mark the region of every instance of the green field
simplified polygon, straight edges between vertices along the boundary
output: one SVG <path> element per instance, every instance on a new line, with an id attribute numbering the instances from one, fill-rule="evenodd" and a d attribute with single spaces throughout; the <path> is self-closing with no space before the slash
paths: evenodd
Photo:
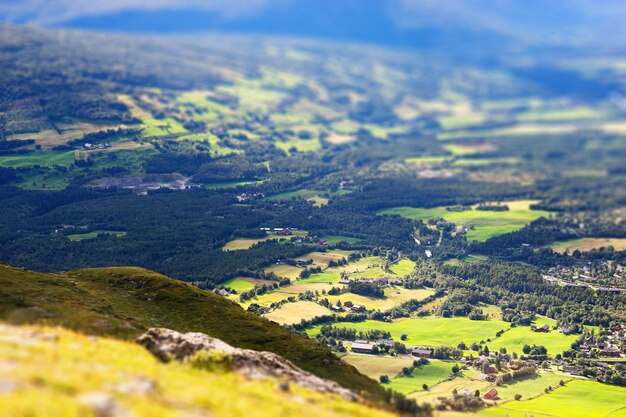
<path id="1" fill-rule="evenodd" d="M 255 284 L 249 281 L 239 278 L 233 278 L 221 284 L 226 287 L 230 288 L 238 292 L 247 291 L 254 288 Z"/>
<path id="2" fill-rule="evenodd" d="M 408 394 L 417 391 L 423 391 L 423 383 L 430 387 L 445 379 L 452 374 L 451 368 L 456 364 L 452 362 L 445 362 L 437 360 L 430 360 L 430 364 L 421 366 L 413 370 L 410 376 L 401 375 L 401 376 L 392 379 L 389 384 L 385 386 L 403 394 Z"/>
<path id="3" fill-rule="evenodd" d="M 355 354 L 349 354 L 342 357 L 343 360 L 349 364 L 354 366 L 362 373 L 374 379 L 378 380 L 381 375 L 386 375 L 390 378 L 393 378 L 402 372 L 402 368 L 412 366 L 414 359 L 408 358 L 375 355 Z"/>
<path id="4" fill-rule="evenodd" d="M 434 290 L 424 289 L 406 289 L 399 287 L 389 287 L 385 289 L 385 298 L 379 298 L 369 297 L 351 293 L 346 293 L 338 295 L 329 295 L 323 296 L 333 304 L 337 304 L 337 300 L 343 302 L 350 301 L 357 305 L 363 305 L 369 310 L 379 310 L 383 311 L 388 310 L 405 302 L 412 299 L 421 300 L 426 298 L 434 293 Z"/>
<path id="5" fill-rule="evenodd" d="M 95 230 L 91 232 L 79 234 L 75 234 L 67 235 L 67 238 L 72 241 L 79 241 L 93 239 L 97 238 L 99 234 L 104 234 L 109 236 L 122 237 L 126 235 L 126 232 L 122 231 Z"/>
<path id="6" fill-rule="evenodd" d="M 449 211 L 442 207 L 429 209 L 409 207 L 398 207 L 382 210 L 377 214 L 397 215 L 416 220 L 423 220 L 443 218 L 458 225 L 468 226 L 473 225 L 474 229 L 469 231 L 466 236 L 469 241 L 484 241 L 494 236 L 512 232 L 520 229 L 529 223 L 541 217 L 547 217 L 551 214 L 545 211 L 537 210 L 531 210 L 529 206 L 536 201 L 515 201 L 501 203 L 509 205 L 510 210 L 501 212 L 470 209 L 463 211 Z"/>
<path id="7" fill-rule="evenodd" d="M 531 416 L 570 417 L 622 417 L 626 416 L 626 388 L 602 384 L 592 381 L 575 380 L 570 382 L 564 387 L 560 387 L 553 392 L 528 401 L 513 401 L 482 411 L 480 415 L 491 416 L 524 417 Z"/>
<path id="8" fill-rule="evenodd" d="M 26 153 L 22 153 L 11 155 L 4 155 L 0 156 L 0 167 L 15 168 L 22 168 L 35 166 L 52 167 L 56 165 L 68 167 L 73 165 L 75 159 L 73 150 L 67 151 L 48 150 L 44 151 L 34 151 Z"/>
<path id="9" fill-rule="evenodd" d="M 415 269 L 416 263 L 409 259 L 401 259 L 396 263 L 390 266 L 389 269 L 394 275 L 405 276 L 411 273 Z"/>
<path id="10" fill-rule="evenodd" d="M 265 315 L 267 319 L 274 321 L 280 324 L 286 325 L 298 323 L 302 320 L 309 320 L 315 317 L 325 315 L 331 314 L 332 311 L 316 303 L 308 301 L 300 301 L 293 303 L 287 303 L 281 306 L 280 308 Z"/>
<path id="11" fill-rule="evenodd" d="M 509 354 L 514 352 L 521 354 L 524 345 L 532 346 L 534 344 L 546 346 L 549 355 L 555 355 L 569 349 L 572 343 L 577 340 L 578 335 L 565 335 L 556 330 L 552 330 L 547 333 L 543 333 L 533 332 L 530 327 L 522 326 L 513 327 L 498 338 L 492 338 L 492 341 L 487 344 L 492 351 L 498 350 L 502 347 L 506 347 Z M 546 323 L 553 327 L 556 321 L 546 318 L 538 318 L 534 324 L 540 326 Z"/>
<path id="12" fill-rule="evenodd" d="M 377 329 L 389 331 L 394 339 L 399 340 L 402 333 L 407 335 L 406 344 L 411 345 L 440 346 L 438 345 L 455 346 L 461 342 L 469 344 L 490 338 L 495 338 L 495 333 L 510 327 L 509 323 L 500 320 L 480 321 L 475 321 L 463 318 L 424 317 L 426 318 L 415 318 L 401 319 L 390 323 L 372 320 L 356 323 L 349 322 L 337 323 L 337 327 L 353 328 L 359 331 L 365 331 L 373 329 Z M 321 326 L 315 326 L 308 330 L 309 335 L 314 335 L 318 333 Z"/>
<path id="13" fill-rule="evenodd" d="M 274 273 L 277 277 L 288 278 L 292 280 L 292 281 L 298 278 L 303 269 L 299 267 L 285 264 L 279 264 L 277 265 L 273 265 L 263 270 L 267 273 Z"/>
<path id="14" fill-rule="evenodd" d="M 551 247 L 555 252 L 563 253 L 567 251 L 572 252 L 576 250 L 583 252 L 587 252 L 593 249 L 598 249 L 602 247 L 607 248 L 611 246 L 617 251 L 626 250 L 626 238 L 581 238 L 565 241 L 557 242 L 551 245 Z"/>
<path id="15" fill-rule="evenodd" d="M 269 196 L 266 199 L 270 201 L 275 201 L 288 200 L 294 198 L 298 198 L 307 199 L 312 198 L 323 192 L 320 191 L 305 189 L 294 191 L 277 194 Z"/>
<path id="16" fill-rule="evenodd" d="M 336 244 L 340 242 L 352 243 L 356 243 L 360 241 L 360 239 L 352 237 L 345 236 L 329 235 L 327 236 L 323 236 L 319 239 L 324 240 L 326 240 L 328 245 L 332 245 Z"/>
<path id="17" fill-rule="evenodd" d="M 498 387 L 494 386 L 498 391 L 498 396 L 504 400 L 514 400 L 516 394 L 522 395 L 522 400 L 528 400 L 545 394 L 545 388 L 550 387 L 556 388 L 561 380 L 567 382 L 572 378 L 550 372 L 543 372 L 534 376 L 515 381 Z"/>
<path id="18" fill-rule="evenodd" d="M 340 279 L 340 272 L 324 271 L 320 273 L 313 274 L 308 278 L 304 279 L 300 279 L 299 282 L 316 283 L 337 283 Z"/>

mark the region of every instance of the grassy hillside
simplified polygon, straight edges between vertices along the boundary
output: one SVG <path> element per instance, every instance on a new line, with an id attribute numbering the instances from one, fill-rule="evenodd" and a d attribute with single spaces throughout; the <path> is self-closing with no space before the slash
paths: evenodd
<path id="1" fill-rule="evenodd" d="M 135 343 L 103 337 L 95 338 L 64 329 L 36 326 L 21 327 L 0 325 L 0 356 L 9 366 L 3 367 L 3 385 L 0 415 L 17 417 L 36 416 L 64 417 L 113 416 L 252 416 L 256 417 L 277 416 L 301 416 L 304 407 L 315 406 L 315 416 L 339 417 L 343 416 L 380 417 L 392 415 L 382 410 L 373 409 L 361 404 L 347 401 L 335 396 L 316 393 L 292 384 L 285 390 L 279 389 L 277 381 L 272 379 L 251 381 L 220 366 L 209 369 L 200 362 L 163 364 L 145 349 Z"/>
<path id="2" fill-rule="evenodd" d="M 300 367 L 321 377 L 333 380 L 344 386 L 375 400 L 382 399 L 383 391 L 376 382 L 361 374 L 352 366 L 344 364 L 326 348 L 313 341 L 298 336 L 267 320 L 244 311 L 233 302 L 211 293 L 147 270 L 136 268 L 110 268 L 86 269 L 56 274 L 43 274 L 16 268 L 0 263 L 0 319 L 19 324 L 36 322 L 59 325 L 91 334 L 108 335 L 126 339 L 136 337 L 149 327 L 160 326 L 183 332 L 195 331 L 205 333 L 238 347 L 274 352 L 290 360 Z"/>

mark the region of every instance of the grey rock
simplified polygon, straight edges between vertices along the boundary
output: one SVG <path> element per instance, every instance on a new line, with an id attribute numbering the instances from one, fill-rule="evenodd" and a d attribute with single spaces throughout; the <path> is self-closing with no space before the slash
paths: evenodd
<path id="1" fill-rule="evenodd" d="M 227 357 L 232 371 L 239 373 L 250 379 L 276 378 L 283 382 L 294 384 L 319 392 L 335 394 L 352 401 L 356 401 L 360 398 L 353 392 L 332 381 L 325 380 L 299 368 L 285 358 L 270 352 L 236 348 L 220 340 L 201 333 L 181 333 L 165 328 L 151 328 L 136 340 L 162 361 L 167 362 L 171 360 L 188 361 L 199 352 L 219 353 Z"/>

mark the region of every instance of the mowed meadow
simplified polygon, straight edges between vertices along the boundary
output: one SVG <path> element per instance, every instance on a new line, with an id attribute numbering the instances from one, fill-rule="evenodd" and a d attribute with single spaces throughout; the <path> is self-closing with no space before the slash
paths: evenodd
<path id="1" fill-rule="evenodd" d="M 443 207 L 431 208 L 397 207 L 387 209 L 377 212 L 382 215 L 398 215 L 415 220 L 427 221 L 431 219 L 444 219 L 459 226 L 475 227 L 468 231 L 466 236 L 468 240 L 482 242 L 494 236 L 509 233 L 520 229 L 529 223 L 541 217 L 550 217 L 550 213 L 542 210 L 533 210 L 529 207 L 537 201 L 530 200 L 501 202 L 500 204 L 509 206 L 509 210 L 501 211 L 479 210 L 474 206 L 462 211 L 451 211 Z"/>

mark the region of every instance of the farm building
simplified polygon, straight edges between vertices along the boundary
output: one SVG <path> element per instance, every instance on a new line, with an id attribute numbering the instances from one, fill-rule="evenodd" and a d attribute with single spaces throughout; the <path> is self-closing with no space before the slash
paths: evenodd
<path id="1" fill-rule="evenodd" d="M 498 393 L 496 389 L 492 389 L 482 397 L 485 399 L 490 400 L 494 400 L 498 399 Z"/>
<path id="2" fill-rule="evenodd" d="M 431 349 L 424 347 L 414 347 L 411 353 L 413 355 L 411 356 L 421 357 L 425 357 L 425 358 L 429 357 L 433 354 L 432 353 Z"/>
<path id="3" fill-rule="evenodd" d="M 550 331 L 549 325 L 547 324 L 545 324 L 541 326 L 534 329 L 533 331 L 537 332 L 541 332 L 546 333 Z"/>
<path id="4" fill-rule="evenodd" d="M 361 343 L 353 342 L 351 348 L 352 352 L 359 353 L 372 353 L 374 346 L 373 344 L 367 343 Z"/>
<path id="5" fill-rule="evenodd" d="M 615 346 L 607 346 L 602 350 L 601 355 L 601 356 L 606 357 L 620 357 L 620 353 L 621 353 L 619 348 Z"/>
<path id="6" fill-rule="evenodd" d="M 392 339 L 380 339 L 376 341 L 376 345 L 382 345 L 392 347 L 394 346 L 394 340 Z"/>

